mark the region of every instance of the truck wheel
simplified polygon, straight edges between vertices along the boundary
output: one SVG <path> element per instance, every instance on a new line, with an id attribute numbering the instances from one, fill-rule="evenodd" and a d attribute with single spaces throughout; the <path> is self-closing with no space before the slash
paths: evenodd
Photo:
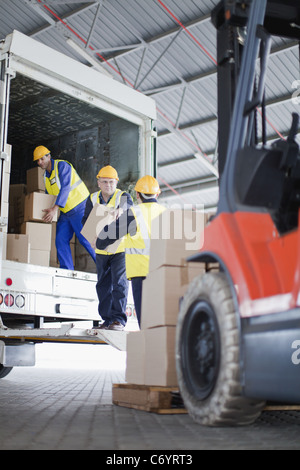
<path id="1" fill-rule="evenodd" d="M 243 397 L 240 381 L 240 361 L 238 316 L 235 309 L 231 291 L 226 276 L 222 273 L 207 273 L 202 276 L 197 277 L 191 284 L 182 302 L 178 318 L 176 344 L 176 364 L 179 388 L 185 407 L 194 420 L 202 425 L 213 426 L 234 426 L 250 424 L 258 418 L 265 403 L 263 402 Z"/>
<path id="2" fill-rule="evenodd" d="M 1 364 L 0 365 L 0 379 L 3 378 L 9 374 L 13 368 L 14 367 L 6 367 Z"/>

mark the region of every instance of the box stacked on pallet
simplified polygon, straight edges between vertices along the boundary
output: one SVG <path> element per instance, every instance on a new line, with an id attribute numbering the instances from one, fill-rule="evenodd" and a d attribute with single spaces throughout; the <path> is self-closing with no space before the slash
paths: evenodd
<path id="1" fill-rule="evenodd" d="M 59 263 L 57 257 L 57 252 L 55 243 L 56 233 L 56 222 L 52 222 L 51 225 L 52 226 L 51 233 L 51 237 L 50 256 L 50 261 L 49 263 L 51 267 L 59 267 Z"/>
<path id="2" fill-rule="evenodd" d="M 129 332 L 127 336 L 127 349 L 126 382 L 135 384 L 170 387 L 177 386 L 177 381 L 175 361 L 175 343 L 176 327 L 180 301 L 187 290 L 190 283 L 196 276 L 203 275 L 205 268 L 203 263 L 187 263 L 187 258 L 198 252 L 203 242 L 203 233 L 206 217 L 203 212 L 177 209 L 164 211 L 152 224 L 150 252 L 150 268 L 148 276 L 143 282 L 141 324 L 141 330 L 136 332 Z"/>

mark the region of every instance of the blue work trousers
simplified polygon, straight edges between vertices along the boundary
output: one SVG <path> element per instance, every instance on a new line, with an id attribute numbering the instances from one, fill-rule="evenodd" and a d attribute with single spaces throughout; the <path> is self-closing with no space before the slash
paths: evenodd
<path id="1" fill-rule="evenodd" d="M 127 322 L 126 307 L 127 303 L 128 289 L 129 284 L 126 276 L 125 257 L 125 252 L 107 255 L 96 254 L 96 262 L 98 281 L 96 287 L 99 303 L 98 311 L 100 316 L 104 321 L 107 326 L 116 321 L 125 326 Z"/>
<path id="2" fill-rule="evenodd" d="M 79 241 L 95 261 L 96 258 L 94 249 L 92 248 L 90 244 L 81 233 L 82 225 L 81 221 L 83 217 L 85 208 L 85 201 L 67 213 L 61 212 L 57 223 L 56 232 L 56 243 L 57 255 L 60 266 L 60 268 L 73 270 L 74 266 L 71 252 L 70 243 L 74 233 L 75 233 Z"/>

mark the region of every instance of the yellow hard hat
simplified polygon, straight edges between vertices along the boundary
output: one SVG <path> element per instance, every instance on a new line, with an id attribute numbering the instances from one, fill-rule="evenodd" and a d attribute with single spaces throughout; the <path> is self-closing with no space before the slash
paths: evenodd
<path id="1" fill-rule="evenodd" d="M 97 175 L 97 179 L 100 178 L 109 178 L 119 180 L 118 174 L 117 172 L 112 166 L 108 165 L 100 169 L 99 173 Z"/>
<path id="2" fill-rule="evenodd" d="M 50 150 L 49 150 L 44 146 L 41 145 L 41 146 L 36 147 L 33 153 L 33 159 L 34 161 L 38 160 L 46 155 L 50 154 Z"/>
<path id="3" fill-rule="evenodd" d="M 146 194 L 157 194 L 161 193 L 158 181 L 153 177 L 149 175 L 146 175 L 138 180 L 136 184 L 134 189 L 138 192 Z"/>

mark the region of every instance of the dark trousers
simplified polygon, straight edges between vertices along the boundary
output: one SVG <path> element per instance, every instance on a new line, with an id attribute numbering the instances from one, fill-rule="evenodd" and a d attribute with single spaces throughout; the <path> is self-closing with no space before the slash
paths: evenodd
<path id="1" fill-rule="evenodd" d="M 134 302 L 139 327 L 141 327 L 141 314 L 142 294 L 142 287 L 143 281 L 146 277 L 135 277 L 131 279 L 132 291 Z"/>
<path id="2" fill-rule="evenodd" d="M 125 326 L 127 321 L 126 309 L 128 292 L 128 281 L 126 276 L 125 257 L 125 252 L 109 255 L 96 254 L 96 263 L 98 280 L 96 287 L 99 302 L 99 306 L 98 308 L 99 314 L 106 324 L 108 325 L 115 321 L 119 322 Z"/>

